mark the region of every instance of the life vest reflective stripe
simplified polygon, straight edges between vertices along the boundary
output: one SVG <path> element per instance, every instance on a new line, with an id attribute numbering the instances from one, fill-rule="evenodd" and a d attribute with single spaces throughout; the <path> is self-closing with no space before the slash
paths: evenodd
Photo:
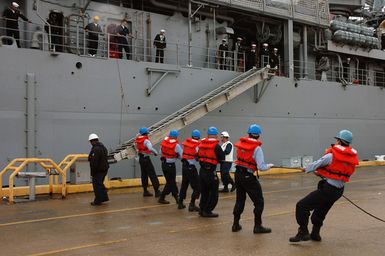
<path id="1" fill-rule="evenodd" d="M 233 153 L 234 149 L 233 144 L 229 141 L 226 142 L 221 145 L 223 151 L 225 151 L 228 144 L 231 144 L 232 148 L 231 146 L 231 150 L 230 153 L 225 155 L 225 161 L 228 162 L 233 162 Z"/>
<path id="2" fill-rule="evenodd" d="M 263 145 L 262 144 L 259 140 L 248 137 L 242 137 L 239 142 L 234 145 L 237 149 L 237 159 L 234 164 L 245 167 L 254 171 L 257 171 L 257 164 L 253 157 L 255 149 L 259 146 Z"/>
<path id="3" fill-rule="evenodd" d="M 175 158 L 177 157 L 177 153 L 175 152 L 175 148 L 178 143 L 178 140 L 173 138 L 167 137 L 161 142 L 162 157 L 169 158 Z"/>
<path id="4" fill-rule="evenodd" d="M 148 140 L 148 136 L 146 135 L 139 135 L 135 140 L 136 147 L 139 153 L 150 154 L 151 154 L 151 152 L 145 145 L 144 143 L 146 139 L 147 140 Z"/>
<path id="5" fill-rule="evenodd" d="M 182 143 L 183 147 L 183 153 L 182 158 L 187 160 L 194 159 L 198 156 L 198 153 L 196 152 L 196 148 L 199 144 L 199 140 L 197 140 L 190 138 L 188 138 Z"/>
<path id="6" fill-rule="evenodd" d="M 209 163 L 215 165 L 219 164 L 218 163 L 217 157 L 215 153 L 215 148 L 218 143 L 220 141 L 214 138 L 205 138 L 200 141 L 199 148 L 198 152 L 199 162 Z"/>
<path id="7" fill-rule="evenodd" d="M 316 171 L 323 177 L 341 181 L 348 182 L 351 176 L 355 170 L 355 166 L 359 164 L 357 151 L 353 148 L 340 145 L 335 145 L 326 151 L 326 154 L 331 153 L 333 155 L 331 164 L 325 167 L 319 168 Z"/>

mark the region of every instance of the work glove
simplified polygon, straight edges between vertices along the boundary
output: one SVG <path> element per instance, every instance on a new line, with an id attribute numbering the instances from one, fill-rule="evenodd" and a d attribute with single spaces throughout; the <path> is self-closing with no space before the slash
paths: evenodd
<path id="1" fill-rule="evenodd" d="M 156 156 L 159 155 L 157 153 L 153 153 L 155 157 Z"/>
<path id="2" fill-rule="evenodd" d="M 160 159 L 163 163 L 166 161 L 166 158 L 162 156 Z"/>
<path id="3" fill-rule="evenodd" d="M 267 166 L 269 169 L 273 167 L 275 165 L 271 163 L 270 163 L 268 164 L 267 165 Z"/>

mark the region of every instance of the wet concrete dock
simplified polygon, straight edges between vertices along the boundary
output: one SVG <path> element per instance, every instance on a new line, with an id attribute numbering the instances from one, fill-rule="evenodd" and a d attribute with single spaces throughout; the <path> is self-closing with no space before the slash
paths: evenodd
<path id="1" fill-rule="evenodd" d="M 352 255 L 385 255 L 385 224 L 378 221 L 361 212 L 342 198 L 336 203 L 328 215 L 321 233 L 323 241 L 319 243 L 311 241 L 293 245 L 288 242 L 288 238 L 296 233 L 297 227 L 294 215 L 295 205 L 298 200 L 317 187 L 318 178 L 310 174 L 285 174 L 260 177 L 265 197 L 265 210 L 263 216 L 264 225 L 272 228 L 272 234 L 252 234 L 253 222 L 252 203 L 248 198 L 241 222 L 243 229 L 237 233 L 231 233 L 232 214 L 235 198 L 235 193 L 222 194 L 215 212 L 219 213 L 219 218 L 213 219 L 201 218 L 195 213 L 190 213 L 186 210 L 177 210 L 175 204 L 158 205 L 155 198 L 143 198 L 139 189 L 122 189 L 110 191 L 110 203 L 99 207 L 94 207 L 89 204 L 93 197 L 90 193 L 70 195 L 67 200 L 45 200 L 29 203 L 21 203 L 10 206 L 0 204 L 0 230 L 1 244 L 0 255 L 157 255 L 297 255 Z M 385 167 L 362 167 L 352 176 L 352 182 L 346 186 L 345 195 L 370 212 L 385 219 Z"/>

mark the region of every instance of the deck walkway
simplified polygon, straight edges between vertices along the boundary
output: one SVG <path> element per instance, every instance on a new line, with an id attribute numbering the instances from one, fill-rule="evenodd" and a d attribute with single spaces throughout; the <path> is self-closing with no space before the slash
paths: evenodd
<path id="1" fill-rule="evenodd" d="M 235 193 L 221 195 L 216 211 L 220 216 L 216 219 L 199 218 L 196 213 L 190 213 L 186 210 L 177 210 L 175 204 L 159 205 L 154 198 L 143 198 L 139 189 L 121 189 L 110 192 L 110 203 L 99 207 L 92 207 L 89 203 L 92 199 L 92 194 L 88 193 L 71 195 L 65 200 L 43 200 L 31 203 L 21 203 L 10 206 L 0 204 L 0 230 L 1 244 L 0 255 L 154 255 L 158 256 L 167 255 L 293 255 L 297 256 L 306 255 L 348 255 L 352 256 L 359 255 L 384 255 L 385 247 L 385 224 L 373 219 L 357 210 L 344 199 L 340 199 L 332 209 L 321 232 L 323 239 L 321 243 L 311 241 L 293 245 L 288 242 L 288 238 L 295 234 L 297 227 L 294 215 L 295 205 L 298 200 L 315 188 L 318 180 L 315 176 L 302 174 L 285 174 L 260 177 L 265 197 L 264 225 L 273 228 L 272 234 L 254 235 L 252 231 L 253 225 L 252 205 L 249 199 L 246 204 L 246 208 L 241 221 L 244 230 L 237 233 L 231 233 L 232 209 L 234 205 Z M 385 167 L 361 167 L 357 172 L 345 189 L 345 195 L 373 214 L 385 219 Z"/>

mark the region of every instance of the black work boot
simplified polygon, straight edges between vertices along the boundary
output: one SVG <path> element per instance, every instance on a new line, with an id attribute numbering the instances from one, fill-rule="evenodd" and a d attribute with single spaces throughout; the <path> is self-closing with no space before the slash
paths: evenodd
<path id="1" fill-rule="evenodd" d="M 143 195 L 143 197 L 150 197 L 154 195 L 147 190 L 144 190 Z"/>
<path id="2" fill-rule="evenodd" d="M 217 213 L 209 212 L 202 211 L 201 217 L 211 218 L 215 218 L 219 216 Z"/>
<path id="3" fill-rule="evenodd" d="M 173 196 L 175 200 L 176 204 L 179 204 L 179 200 L 178 195 L 173 195 Z"/>
<path id="4" fill-rule="evenodd" d="M 267 228 L 262 226 L 263 225 L 255 225 L 253 231 L 254 235 L 255 234 L 271 233 L 272 232 L 271 228 Z"/>
<path id="5" fill-rule="evenodd" d="M 187 207 L 183 204 L 183 199 L 179 199 L 178 204 L 178 209 L 183 209 Z"/>
<path id="6" fill-rule="evenodd" d="M 161 195 L 159 198 L 158 203 L 163 204 L 169 204 L 170 202 L 166 200 L 165 201 L 165 196 Z"/>
<path id="7" fill-rule="evenodd" d="M 315 241 L 320 242 L 322 239 L 320 235 L 320 228 L 322 227 L 317 226 L 313 226 L 312 231 L 310 235 L 311 240 Z"/>
<path id="8" fill-rule="evenodd" d="M 159 190 L 155 190 L 155 197 L 158 198 L 161 196 L 161 191 Z"/>
<path id="9" fill-rule="evenodd" d="M 228 193 L 229 191 L 228 186 L 224 186 L 224 188 L 218 192 L 222 193 Z"/>
<path id="10" fill-rule="evenodd" d="M 234 221 L 232 227 L 232 232 L 237 232 L 241 230 L 242 228 L 242 227 L 239 223 L 239 218 L 234 218 Z"/>
<path id="11" fill-rule="evenodd" d="M 298 232 L 295 236 L 290 238 L 289 241 L 291 242 L 295 242 L 306 241 L 310 240 L 309 232 L 307 228 L 306 229 L 304 228 L 300 228 L 299 227 Z"/>
<path id="12" fill-rule="evenodd" d="M 234 183 L 230 184 L 232 185 L 232 187 L 230 191 L 230 192 L 234 192 L 236 189 L 236 187 Z"/>
<path id="13" fill-rule="evenodd" d="M 188 212 L 195 212 L 193 211 L 199 212 L 200 210 L 200 208 L 195 205 L 195 202 L 190 202 L 188 210 L 190 211 Z"/>

